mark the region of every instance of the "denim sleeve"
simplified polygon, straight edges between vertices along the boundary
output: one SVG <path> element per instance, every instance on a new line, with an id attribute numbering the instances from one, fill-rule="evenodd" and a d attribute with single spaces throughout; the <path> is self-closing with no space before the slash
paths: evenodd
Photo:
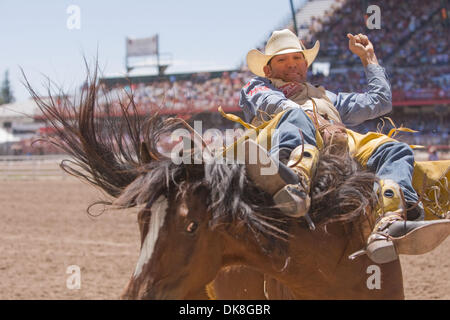
<path id="1" fill-rule="evenodd" d="M 386 114 L 392 111 L 392 95 L 389 81 L 386 73 L 383 67 L 374 64 L 370 64 L 365 68 L 364 68 L 368 84 L 368 90 L 363 93 L 338 93 L 337 95 L 328 91 L 326 93 L 337 109 L 345 126 L 355 126 L 360 124 L 367 120 L 374 119 Z"/>
<path id="2" fill-rule="evenodd" d="M 267 114 L 275 114 L 289 107 L 299 107 L 296 103 L 286 98 L 282 91 L 274 87 L 268 79 L 261 77 L 256 77 L 246 84 L 241 91 L 239 105 L 243 109 L 245 121 L 252 122 L 253 118 L 257 116 L 260 119 L 268 120 Z"/>

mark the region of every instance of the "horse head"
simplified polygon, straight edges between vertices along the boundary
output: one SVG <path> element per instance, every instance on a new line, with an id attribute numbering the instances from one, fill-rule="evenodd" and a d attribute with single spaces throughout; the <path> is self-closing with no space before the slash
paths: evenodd
<path id="1" fill-rule="evenodd" d="M 119 207 L 141 206 L 138 216 L 141 244 L 140 254 L 133 274 L 122 296 L 128 299 L 165 299 L 206 298 L 205 286 L 214 279 L 219 270 L 230 261 L 230 256 L 234 258 L 248 255 L 249 243 L 258 244 L 252 249 L 256 252 L 267 252 L 274 248 L 276 238 L 287 237 L 286 222 L 280 211 L 270 210 L 270 199 L 246 180 L 245 169 L 242 165 L 226 164 L 175 165 L 169 159 L 149 164 L 143 174 L 136 178 L 113 203 Z M 245 246 L 243 240 L 247 242 Z"/>
<path id="2" fill-rule="evenodd" d="M 184 299 L 204 292 L 204 288 L 207 283 L 213 280 L 221 264 L 219 236 L 210 228 L 211 214 L 207 206 L 208 189 L 200 183 L 190 184 L 184 183 L 176 187 L 175 182 L 167 187 L 156 179 L 157 172 L 153 171 L 136 180 L 133 184 L 148 187 L 153 191 L 138 214 L 138 219 L 141 241 L 140 254 L 134 271 L 127 287 L 122 297 L 129 299 Z M 129 190 L 135 190 L 132 184 L 118 200 L 117 203 L 128 197 Z M 157 185 L 147 185 L 143 182 L 147 179 L 153 180 Z"/>

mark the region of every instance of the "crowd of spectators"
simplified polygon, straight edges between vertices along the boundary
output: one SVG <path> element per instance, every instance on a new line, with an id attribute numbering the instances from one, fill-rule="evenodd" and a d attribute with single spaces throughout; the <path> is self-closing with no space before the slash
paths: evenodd
<path id="1" fill-rule="evenodd" d="M 450 65 L 438 67 L 422 66 L 414 68 L 397 68 L 386 66 L 386 71 L 388 75 L 393 93 L 393 101 L 418 100 L 423 100 L 450 99 Z M 335 92 L 363 92 L 367 86 L 367 82 L 363 68 L 346 69 L 345 72 L 335 72 L 326 77 L 322 74 L 315 74 L 309 73 L 308 78 L 309 82 L 322 85 L 328 90 Z"/>
<path id="2" fill-rule="evenodd" d="M 400 1 L 394 0 L 371 1 L 369 5 L 378 5 L 380 9 L 380 29 L 368 29 L 365 24 L 364 17 L 367 8 L 362 7 L 362 0 L 348 0 L 341 6 L 336 6 L 335 10 L 326 13 L 324 17 L 315 17 L 310 25 L 308 34 L 305 43 L 308 47 L 312 46 L 316 40 L 320 40 L 321 46 L 321 56 L 331 58 L 335 66 L 355 65 L 359 63 L 358 58 L 348 50 L 347 33 L 357 34 L 362 33 L 367 34 L 376 47 L 376 52 L 382 62 L 390 63 L 390 57 L 397 55 L 398 58 L 393 60 L 398 66 L 423 64 L 443 64 L 448 62 L 448 36 L 441 22 L 439 9 L 442 1 L 437 0 L 429 1 L 425 7 L 421 0 Z M 396 54 L 400 49 L 401 55 Z M 428 57 L 422 59 L 423 55 Z"/>
<path id="3" fill-rule="evenodd" d="M 109 97 L 124 96 L 126 92 L 132 92 L 136 103 L 148 109 L 162 107 L 176 114 L 209 111 L 216 111 L 220 105 L 226 110 L 235 110 L 238 106 L 240 90 L 252 76 L 247 70 L 223 72 L 221 77 L 209 77 L 205 73 L 201 79 L 194 78 L 189 80 L 168 79 L 160 81 L 154 81 L 147 83 L 138 83 L 125 86 L 116 86 L 108 92 Z M 394 101 L 437 99 L 450 99 L 450 66 L 431 68 L 426 66 L 415 68 L 386 68 L 390 80 Z M 320 85 L 333 92 L 363 92 L 368 86 L 363 68 L 355 68 L 339 72 L 334 72 L 325 77 L 322 73 L 314 74 L 309 70 L 308 81 L 313 84 Z"/>
<path id="4" fill-rule="evenodd" d="M 449 48 L 449 44 L 448 27 L 445 27 L 441 22 L 441 17 L 439 13 L 435 13 L 430 22 L 422 28 L 416 32 L 412 34 L 408 41 L 401 46 L 394 57 L 389 61 L 392 66 L 399 66 L 449 65 L 449 56 L 448 52 Z"/>
<path id="5" fill-rule="evenodd" d="M 433 145 L 450 146 L 450 129 L 448 125 L 450 122 L 450 112 L 440 108 L 426 107 L 421 109 L 419 108 L 412 113 L 406 113 L 406 108 L 394 108 L 393 112 L 379 119 L 368 121 L 362 125 L 356 128 L 358 131 L 365 132 L 371 131 L 376 132 L 381 132 L 387 135 L 394 127 L 387 117 L 393 122 L 396 128 L 401 127 L 411 129 L 418 132 L 405 132 L 397 131 L 396 138 L 409 144 L 415 145 L 428 146 Z"/>
<path id="6" fill-rule="evenodd" d="M 309 74 L 308 78 L 311 83 L 320 84 L 329 90 L 334 92 L 361 91 L 366 87 L 365 76 L 358 57 L 350 52 L 348 48 L 347 33 L 357 34 L 362 33 L 367 34 L 374 45 L 376 53 L 380 63 L 385 66 L 391 82 L 394 100 L 450 98 L 450 75 L 448 26 L 443 25 L 440 9 L 442 2 L 438 0 L 429 1 L 425 7 L 420 0 L 403 1 L 389 0 L 366 2 L 367 5 L 378 5 L 380 9 L 380 29 L 369 29 L 365 26 L 364 18 L 367 8 L 363 7 L 364 2 L 360 0 L 336 0 L 335 4 L 320 17 L 313 17 L 309 25 L 299 21 L 301 29 L 309 26 L 309 30 L 304 41 L 306 47 L 312 47 L 316 40 L 320 40 L 321 48 L 319 53 L 318 60 L 330 61 L 332 70 L 337 68 L 341 72 L 333 72 L 328 76 Z M 261 51 L 265 43 L 260 46 Z"/>
<path id="7" fill-rule="evenodd" d="M 218 77 L 211 77 L 209 73 L 201 73 L 200 77 L 196 73 L 188 80 L 177 80 L 174 75 L 160 81 L 154 81 L 147 83 L 141 83 L 128 85 L 124 87 L 120 86 L 116 86 L 107 94 L 114 96 L 124 96 L 123 88 L 127 93 L 132 93 L 136 104 L 152 108 L 158 108 L 164 106 L 165 109 L 171 110 L 171 113 L 189 113 L 207 111 L 216 111 L 220 105 L 225 109 L 229 109 L 238 105 L 239 97 L 239 92 L 245 80 L 247 73 L 238 71 L 225 71 Z"/>

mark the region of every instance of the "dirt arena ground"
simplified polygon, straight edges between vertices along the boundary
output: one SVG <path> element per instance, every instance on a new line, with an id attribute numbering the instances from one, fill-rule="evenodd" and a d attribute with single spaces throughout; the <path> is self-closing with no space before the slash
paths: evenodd
<path id="1" fill-rule="evenodd" d="M 117 299 L 120 295 L 134 269 L 139 252 L 139 238 L 135 212 L 108 211 L 96 218 L 87 215 L 86 207 L 103 195 L 93 188 L 71 177 L 61 178 L 28 180 L 16 179 L 0 180 L 0 299 Z M 439 247 L 426 255 L 402 257 L 406 299 L 450 299 L 450 238 Z M 70 265 L 79 265 L 81 272 L 81 289 L 68 289 L 66 282 L 70 276 L 67 272 Z"/>

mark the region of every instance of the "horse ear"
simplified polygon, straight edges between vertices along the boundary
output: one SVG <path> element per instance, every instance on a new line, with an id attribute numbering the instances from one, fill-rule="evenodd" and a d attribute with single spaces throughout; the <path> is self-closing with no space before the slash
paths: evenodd
<path id="1" fill-rule="evenodd" d="M 202 145 L 192 137 L 188 137 L 184 136 L 183 139 L 183 149 L 180 150 L 179 155 L 181 158 L 181 162 L 185 170 L 186 178 L 188 181 L 192 178 L 197 180 L 199 176 L 204 176 L 204 165 Z"/>
<path id="2" fill-rule="evenodd" d="M 203 176 L 204 174 L 204 162 L 202 156 L 202 152 L 197 148 L 192 148 L 192 149 L 186 152 L 184 159 L 184 166 L 186 170 L 187 177 L 188 181 L 190 177 L 196 177 Z"/>
<path id="3" fill-rule="evenodd" d="M 190 163 L 185 163 L 184 166 L 186 170 L 186 174 L 187 180 L 190 180 L 191 177 L 195 179 L 199 177 L 200 176 L 204 176 L 204 163 L 196 163 L 193 161 Z M 193 160 L 192 157 L 191 160 Z"/>
<path id="4" fill-rule="evenodd" d="M 142 141 L 140 145 L 140 149 L 139 151 L 140 155 L 140 159 L 143 164 L 147 164 L 151 162 L 152 160 L 152 158 L 149 151 L 146 143 Z"/>

